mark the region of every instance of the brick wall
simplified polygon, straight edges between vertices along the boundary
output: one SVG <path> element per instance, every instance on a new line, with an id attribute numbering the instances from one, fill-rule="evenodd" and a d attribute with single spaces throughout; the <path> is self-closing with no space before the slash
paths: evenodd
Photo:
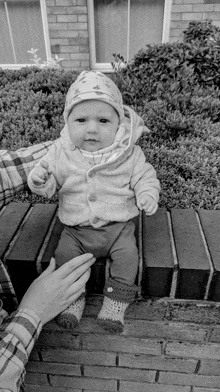
<path id="1" fill-rule="evenodd" d="M 220 392 L 220 327 L 219 304 L 212 304 L 193 302 L 145 301 L 140 301 L 133 304 L 127 312 L 125 329 L 122 335 L 112 335 L 105 332 L 96 324 L 96 317 L 101 307 L 101 297 L 89 298 L 79 329 L 73 330 L 65 330 L 60 328 L 53 322 L 46 325 L 32 354 L 31 359 L 27 365 L 26 392 L 90 392 L 107 391 L 130 392 Z"/>
<path id="2" fill-rule="evenodd" d="M 78 70 L 89 69 L 90 65 L 89 50 L 88 13 L 87 0 L 46 0 L 50 42 L 52 55 L 58 54 L 59 57 L 64 59 L 61 64 L 64 69 L 71 70 Z M 208 19 L 212 20 L 215 25 L 220 26 L 220 0 L 173 0 L 171 14 L 170 37 L 169 42 L 182 41 L 183 37 L 183 33 L 190 21 L 197 20 L 204 20 Z"/>
<path id="3" fill-rule="evenodd" d="M 52 56 L 56 54 L 60 57 L 64 59 L 60 65 L 67 70 L 83 70 L 89 68 L 89 49 L 88 26 L 87 4 L 86 0 L 46 0 L 49 32 Z"/>
<path id="4" fill-rule="evenodd" d="M 170 42 L 178 41 L 182 41 L 183 37 L 183 32 L 188 25 L 190 21 L 201 21 L 209 19 L 217 26 L 220 26 L 220 0 L 173 0 L 171 16 L 170 35 Z"/>

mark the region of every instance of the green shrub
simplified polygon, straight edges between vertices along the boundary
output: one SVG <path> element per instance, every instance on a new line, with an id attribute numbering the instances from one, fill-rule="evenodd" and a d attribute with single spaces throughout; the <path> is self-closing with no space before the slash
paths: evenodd
<path id="1" fill-rule="evenodd" d="M 213 23 L 209 20 L 205 20 L 207 21 L 191 21 L 188 26 L 187 29 L 183 32 L 184 34 L 184 42 L 189 43 L 193 43 L 198 42 L 204 44 L 205 44 L 209 41 L 216 42 L 219 40 L 220 28 L 211 24 Z"/>
<path id="2" fill-rule="evenodd" d="M 160 125 L 155 126 L 153 131 L 148 138 L 145 136 L 140 139 L 140 144 L 145 154 L 147 160 L 152 163 L 156 170 L 162 186 L 162 190 L 160 198 L 160 206 L 168 208 L 193 208 L 220 209 L 220 131 L 220 123 L 213 124 L 207 119 L 198 116 L 194 120 L 194 132 L 189 135 L 179 135 L 175 140 L 166 136 L 162 137 L 163 132 L 160 129 Z"/>
<path id="3" fill-rule="evenodd" d="M 117 71 L 114 77 L 122 93 L 125 103 L 129 104 L 143 117 L 146 124 L 151 131 L 150 135 L 143 135 L 139 141 L 148 161 L 155 167 L 162 186 L 160 206 L 168 208 L 195 208 L 220 209 L 220 108 L 219 79 L 220 51 L 217 39 L 209 40 L 213 37 L 210 24 L 204 26 L 196 23 L 190 25 L 186 37 L 186 42 L 180 43 L 157 45 L 148 45 L 145 50 L 141 50 L 130 63 L 126 64 L 120 55 L 115 55 L 116 62 L 115 67 Z M 32 67 L 22 69 L 18 71 L 0 71 L 0 138 L 1 148 L 15 149 L 45 140 L 57 138 L 63 125 L 63 113 L 65 97 L 67 90 L 76 77 L 75 73 L 57 69 L 41 69 Z M 57 202 L 56 196 L 50 201 L 25 193 L 21 193 L 14 199 L 23 200 L 49 202 Z M 201 30 L 201 45 L 197 32 Z"/>
<path id="4" fill-rule="evenodd" d="M 24 68 L 18 71 L 4 70 L 0 70 L 0 140 L 1 148 L 6 149 L 6 148 L 15 149 L 43 141 L 57 138 L 63 125 L 63 112 L 66 94 L 69 87 L 76 78 L 77 74 L 73 72 L 66 72 L 61 69 L 40 69 L 36 67 Z"/>

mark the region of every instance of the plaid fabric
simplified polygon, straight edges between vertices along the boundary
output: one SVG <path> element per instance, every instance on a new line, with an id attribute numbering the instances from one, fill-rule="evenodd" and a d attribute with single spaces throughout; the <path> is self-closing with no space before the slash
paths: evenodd
<path id="1" fill-rule="evenodd" d="M 21 309 L 13 313 L 9 316 L 7 312 L 2 308 L 0 311 L 0 390 L 17 392 L 19 391 L 23 391 L 23 385 L 25 374 L 25 366 L 34 344 L 37 339 L 42 328 L 41 322 L 38 316 L 32 311 L 25 309 Z M 15 293 L 7 271 L 3 263 L 0 260 L 0 296 L 3 300 L 3 307 L 6 299 L 6 302 L 13 298 L 15 305 Z"/>
<path id="2" fill-rule="evenodd" d="M 13 287 L 10 278 L 6 269 L 2 261 L 0 259 L 0 298 L 2 294 L 5 295 L 10 295 L 15 296 L 14 288 Z"/>
<path id="3" fill-rule="evenodd" d="M 23 391 L 24 385 L 23 385 L 25 374 L 25 366 L 28 360 L 28 358 L 39 335 L 42 328 L 41 322 L 38 316 L 32 311 L 25 309 L 20 309 L 5 318 L 0 328 L 0 390 L 18 392 Z"/>
<path id="4" fill-rule="evenodd" d="M 37 339 L 42 328 L 41 322 L 38 316 L 32 311 L 25 309 L 21 309 L 9 315 L 4 309 L 0 309 L 0 390 L 17 392 L 23 390 L 23 384 L 25 373 L 25 366 L 34 344 Z M 29 147 L 20 149 L 15 152 L 4 150 L 0 151 L 0 206 L 8 203 L 17 192 L 24 189 L 27 183 L 27 176 L 36 163 L 44 156 L 53 142 L 51 141 Z M 0 297 L 3 301 L 3 306 L 7 300 L 11 301 L 13 299 L 15 306 L 15 293 L 11 281 L 4 264 L 0 260 Z"/>
<path id="5" fill-rule="evenodd" d="M 19 191 L 24 190 L 27 185 L 27 177 L 29 173 L 40 159 L 46 154 L 49 148 L 53 141 L 50 141 L 32 146 L 26 148 L 22 148 L 14 152 L 12 151 L 4 150 L 0 150 L 0 206 L 8 203 L 15 194 Z"/>

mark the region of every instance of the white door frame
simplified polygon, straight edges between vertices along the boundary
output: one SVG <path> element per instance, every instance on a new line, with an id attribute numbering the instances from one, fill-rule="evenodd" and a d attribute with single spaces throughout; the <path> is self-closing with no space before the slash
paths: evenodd
<path id="1" fill-rule="evenodd" d="M 97 63 L 96 60 L 96 46 L 95 37 L 94 14 L 94 0 L 87 0 L 88 17 L 89 35 L 90 62 L 90 64 L 91 68 L 95 70 L 99 70 L 106 73 L 113 72 L 113 69 L 111 63 Z M 164 0 L 164 11 L 163 22 L 162 39 L 162 43 L 164 43 L 169 42 L 170 24 L 171 14 L 172 0 Z M 128 24 L 128 35 L 129 33 L 129 22 Z M 128 12 L 128 17 L 130 20 L 129 14 Z M 127 54 L 128 52 L 128 47 L 127 49 Z"/>

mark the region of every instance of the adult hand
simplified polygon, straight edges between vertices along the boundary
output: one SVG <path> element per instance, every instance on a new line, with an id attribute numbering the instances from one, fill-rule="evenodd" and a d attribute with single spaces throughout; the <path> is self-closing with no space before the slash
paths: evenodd
<path id="1" fill-rule="evenodd" d="M 19 309 L 24 308 L 32 310 L 40 317 L 43 325 L 55 317 L 69 306 L 73 302 L 74 302 L 85 289 L 85 285 L 89 278 L 91 269 L 90 268 L 95 261 L 95 259 L 92 254 L 84 254 L 73 259 L 61 266 L 59 269 L 55 270 L 55 260 L 52 258 L 48 268 L 36 279 L 32 283 L 25 294 L 19 306 Z"/>

